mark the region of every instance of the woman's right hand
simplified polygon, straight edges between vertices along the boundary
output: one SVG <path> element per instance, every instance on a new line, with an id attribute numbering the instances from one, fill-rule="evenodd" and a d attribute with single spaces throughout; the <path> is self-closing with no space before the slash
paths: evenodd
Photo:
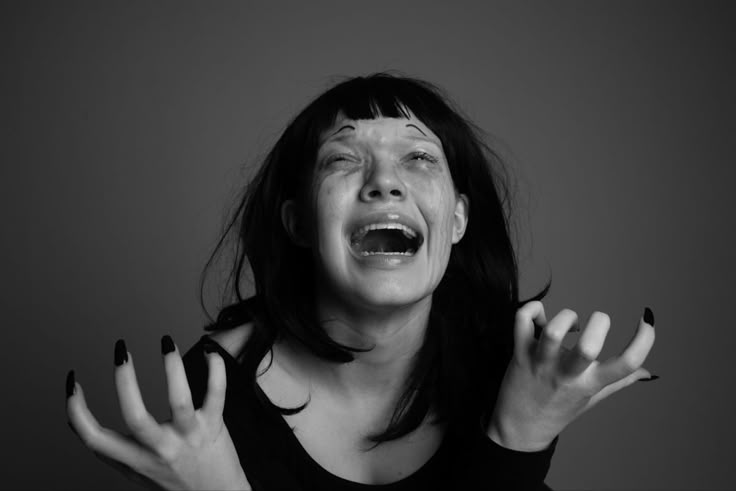
<path id="1" fill-rule="evenodd" d="M 135 480 L 154 488 L 172 489 L 251 490 L 239 460 L 237 453 L 222 416 L 226 390 L 226 374 L 224 361 L 217 352 L 206 353 L 209 368 L 207 392 L 201 409 L 194 409 L 189 386 L 181 356 L 169 336 L 163 336 L 162 346 L 172 420 L 161 425 L 148 413 L 142 400 L 135 373 L 132 359 L 121 339 L 116 344 L 114 377 L 123 419 L 133 435 L 125 436 L 101 426 L 87 407 L 81 386 L 75 382 L 73 371 L 67 377 L 67 413 L 71 427 L 85 445 L 104 461 Z"/>

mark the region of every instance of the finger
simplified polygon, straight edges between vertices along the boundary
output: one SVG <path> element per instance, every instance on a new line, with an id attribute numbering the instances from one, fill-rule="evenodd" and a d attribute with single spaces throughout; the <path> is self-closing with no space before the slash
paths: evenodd
<path id="1" fill-rule="evenodd" d="M 565 336 L 572 327 L 578 324 L 578 317 L 576 313 L 569 309 L 562 309 L 543 329 L 535 353 L 535 360 L 541 364 L 556 363 L 559 357 L 561 344 Z"/>
<path id="2" fill-rule="evenodd" d="M 588 404 L 589 408 L 616 392 L 636 382 L 642 378 L 645 378 L 651 376 L 650 372 L 644 368 L 640 368 L 627 376 L 606 386 L 591 398 Z"/>
<path id="3" fill-rule="evenodd" d="M 216 352 L 215 348 L 209 345 L 205 345 L 206 356 L 208 364 L 208 381 L 207 390 L 201 411 L 210 422 L 217 422 L 221 421 L 224 407 L 226 392 L 226 374 L 225 363 L 222 357 Z"/>
<path id="4" fill-rule="evenodd" d="M 637 370 L 642 366 L 652 347 L 655 339 L 655 331 L 653 327 L 640 319 L 637 330 L 631 341 L 620 355 L 598 366 L 596 378 L 601 386 L 601 388 L 627 377 Z"/>
<path id="5" fill-rule="evenodd" d="M 525 361 L 528 357 L 536 337 L 535 330 L 535 326 L 545 326 L 547 323 L 543 304 L 539 301 L 532 301 L 525 304 L 517 310 L 515 318 L 514 339 L 514 350 L 516 358 Z"/>
<path id="6" fill-rule="evenodd" d="M 164 335 L 161 340 L 161 347 L 166 375 L 168 392 L 168 397 L 172 415 L 173 424 L 182 430 L 188 432 L 194 429 L 197 423 L 189 385 L 182 359 L 179 352 L 172 339 L 169 335 Z"/>
<path id="7" fill-rule="evenodd" d="M 564 375 L 574 377 L 584 372 L 599 356 L 610 328 L 610 318 L 607 314 L 600 312 L 594 312 L 591 316 L 587 325 L 580 336 L 574 348 L 568 352 L 566 357 L 562 360 L 561 367 L 561 371 Z"/>
<path id="8" fill-rule="evenodd" d="M 135 373 L 132 357 L 127 351 L 123 339 L 116 341 L 115 352 L 115 359 L 116 367 L 114 371 L 114 375 L 118 398 L 123 419 L 135 438 L 143 444 L 152 449 L 156 449 L 163 435 L 162 429 L 147 410 L 143 402 Z"/>
<path id="9" fill-rule="evenodd" d="M 113 431 L 102 427 L 90 411 L 87 405 L 81 385 L 75 382 L 74 393 L 67 398 L 67 413 L 70 425 L 74 432 L 87 447 L 98 455 L 102 455 L 133 469 L 145 469 L 150 466 L 152 461 L 150 452 L 136 442 Z"/>

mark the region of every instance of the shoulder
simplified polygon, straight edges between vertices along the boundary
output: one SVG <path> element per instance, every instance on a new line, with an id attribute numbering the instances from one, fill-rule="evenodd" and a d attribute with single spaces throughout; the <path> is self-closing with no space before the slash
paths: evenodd
<path id="1" fill-rule="evenodd" d="M 252 321 L 230 329 L 210 333 L 206 336 L 214 341 L 219 345 L 234 359 L 236 359 L 250 338 L 253 332 L 254 326 Z"/>

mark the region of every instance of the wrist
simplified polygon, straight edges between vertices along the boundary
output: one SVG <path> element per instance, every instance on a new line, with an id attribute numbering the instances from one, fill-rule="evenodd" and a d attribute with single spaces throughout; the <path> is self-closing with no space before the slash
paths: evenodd
<path id="1" fill-rule="evenodd" d="M 492 421 L 488 428 L 487 435 L 493 442 L 505 448 L 517 451 L 526 452 L 535 452 L 547 449 L 554 439 L 554 435 L 551 438 L 528 431 L 523 431 L 511 424 L 502 424 L 497 421 Z"/>

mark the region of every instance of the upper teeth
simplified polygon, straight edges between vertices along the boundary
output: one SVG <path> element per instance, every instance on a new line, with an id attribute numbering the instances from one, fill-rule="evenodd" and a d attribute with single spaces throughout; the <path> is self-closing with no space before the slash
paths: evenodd
<path id="1" fill-rule="evenodd" d="M 371 230 L 388 229 L 394 229 L 401 230 L 407 238 L 413 239 L 418 235 L 415 231 L 408 227 L 402 224 L 398 223 L 374 223 L 362 227 L 355 232 L 355 236 L 361 237 Z"/>

